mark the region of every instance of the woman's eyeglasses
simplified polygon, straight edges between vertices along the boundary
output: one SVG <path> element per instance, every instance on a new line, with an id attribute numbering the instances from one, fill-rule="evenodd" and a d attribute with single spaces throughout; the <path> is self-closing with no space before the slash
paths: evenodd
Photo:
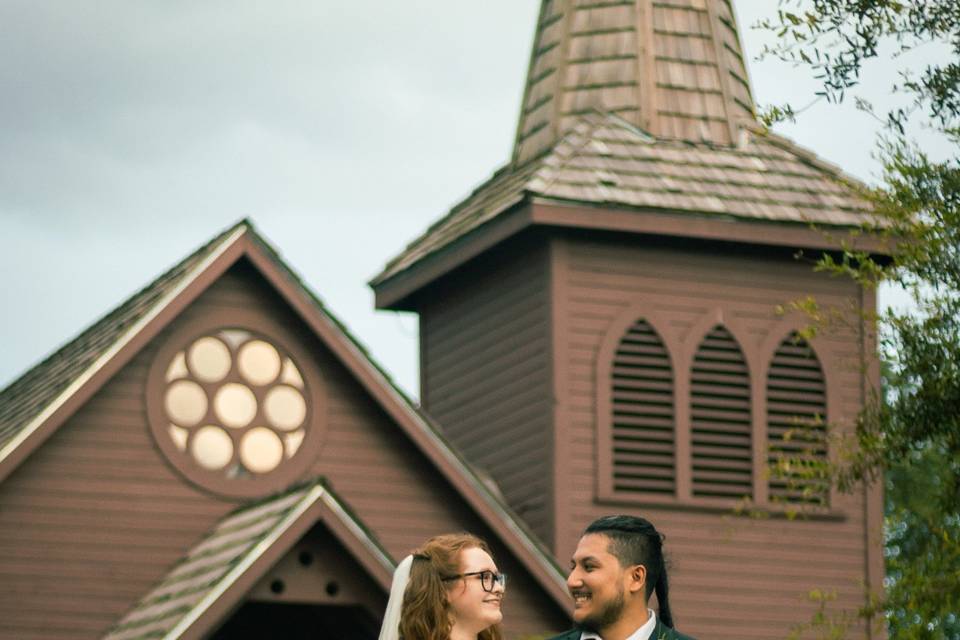
<path id="1" fill-rule="evenodd" d="M 480 579 L 483 590 L 487 592 L 492 592 L 495 586 L 498 585 L 505 589 L 507 579 L 507 575 L 503 573 L 495 573 L 489 570 L 470 572 L 441 578 L 445 581 L 456 580 L 461 578 L 465 578 L 477 575 Z"/>

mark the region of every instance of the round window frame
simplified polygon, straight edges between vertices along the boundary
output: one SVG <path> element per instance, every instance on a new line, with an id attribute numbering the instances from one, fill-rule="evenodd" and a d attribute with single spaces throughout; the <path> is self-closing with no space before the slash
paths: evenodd
<path id="1" fill-rule="evenodd" d="M 148 374 L 145 392 L 148 428 L 165 461 L 175 472 L 197 488 L 220 497 L 239 499 L 257 498 L 285 489 L 299 480 L 316 459 L 325 438 L 327 404 L 324 380 L 320 370 L 288 329 L 265 315 L 252 310 L 233 310 L 229 312 L 214 313 L 187 323 L 171 332 L 153 358 Z M 185 352 L 194 341 L 205 336 L 213 335 L 224 330 L 240 330 L 250 332 L 252 339 L 264 340 L 285 352 L 297 368 L 303 381 L 303 394 L 307 406 L 304 421 L 304 439 L 292 457 L 282 460 L 277 468 L 267 473 L 230 478 L 226 476 L 223 469 L 213 470 L 206 469 L 193 459 L 188 450 L 180 450 L 169 435 L 170 422 L 164 407 L 164 395 L 168 386 L 166 373 L 175 356 L 181 351 Z M 264 390 L 251 389 L 257 398 L 258 407 L 263 406 Z M 208 401 L 212 404 L 213 398 L 207 393 Z M 229 433 L 230 427 L 219 425 Z M 251 423 L 246 429 L 257 427 Z"/>

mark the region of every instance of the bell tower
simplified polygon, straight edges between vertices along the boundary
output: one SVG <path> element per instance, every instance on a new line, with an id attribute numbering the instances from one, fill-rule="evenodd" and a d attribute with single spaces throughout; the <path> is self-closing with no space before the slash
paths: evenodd
<path id="1" fill-rule="evenodd" d="M 809 261 L 795 258 L 839 250 L 842 240 L 879 251 L 872 238 L 851 234 L 870 212 L 854 181 L 839 168 L 758 125 L 731 0 L 542 1 L 511 159 L 394 258 L 372 282 L 378 308 L 413 310 L 420 316 L 421 403 L 446 434 L 565 565 L 585 524 L 601 515 L 620 512 L 643 514 L 668 535 L 674 560 L 674 607 L 683 632 L 712 638 L 781 637 L 798 619 L 797 604 L 811 588 L 837 589 L 837 607 L 855 610 L 863 601 L 859 583 L 880 587 L 883 575 L 881 551 L 882 497 L 877 488 L 842 495 L 799 471 L 776 479 L 768 474 L 770 464 L 790 456 L 814 461 L 831 455 L 824 424 L 849 424 L 862 406 L 875 372 L 873 327 L 860 316 L 876 307 L 872 291 L 814 272 Z M 849 320 L 843 328 L 806 340 L 800 337 L 805 319 L 777 309 L 807 295 Z M 732 515 L 745 504 L 764 518 L 740 520 Z"/>

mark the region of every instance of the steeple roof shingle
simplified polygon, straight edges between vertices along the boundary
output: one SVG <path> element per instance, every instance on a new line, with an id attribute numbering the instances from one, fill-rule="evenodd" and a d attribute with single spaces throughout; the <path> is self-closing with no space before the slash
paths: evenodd
<path id="1" fill-rule="evenodd" d="M 593 110 L 612 113 L 656 137 L 728 145 L 736 143 L 739 124 L 753 121 L 753 101 L 731 0 L 544 0 L 539 17 L 517 131 L 513 161 L 520 164 L 548 150 L 574 126 L 578 116 Z"/>
<path id="2" fill-rule="evenodd" d="M 372 281 L 379 307 L 406 307 L 408 296 L 463 260 L 432 259 L 452 252 L 526 203 L 558 203 L 618 209 L 634 217 L 663 213 L 671 217 L 665 236 L 705 218 L 788 225 L 795 231 L 813 224 L 852 229 L 867 221 L 871 207 L 861 183 L 811 152 L 761 127 L 754 117 L 754 104 L 732 0 L 542 0 L 511 160 L 388 263 Z M 760 230 L 752 240 L 782 245 L 803 238 Z M 510 228 L 545 223 L 533 213 Z M 837 242 L 822 238 L 804 246 L 827 248 Z M 648 223 L 645 233 L 658 233 L 655 222 Z M 720 240 L 726 231 L 719 230 L 710 237 Z M 740 240 L 743 233 L 727 227 Z"/>

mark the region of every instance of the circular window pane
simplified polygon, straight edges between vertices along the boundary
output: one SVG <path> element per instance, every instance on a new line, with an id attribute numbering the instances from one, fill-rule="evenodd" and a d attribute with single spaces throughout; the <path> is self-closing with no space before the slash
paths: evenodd
<path id="1" fill-rule="evenodd" d="M 305 430 L 299 430 L 292 433 L 285 435 L 284 439 L 286 447 L 286 454 L 287 458 L 293 457 L 303 442 L 305 434 Z"/>
<path id="2" fill-rule="evenodd" d="M 240 446 L 240 459 L 244 466 L 253 473 L 266 473 L 276 468 L 283 459 L 284 447 L 279 437 L 270 429 L 263 427 L 257 427 L 247 432 L 242 439 Z"/>
<path id="3" fill-rule="evenodd" d="M 241 375 L 253 385 L 265 385 L 275 380 L 280 372 L 281 366 L 281 359 L 276 349 L 271 345 L 261 340 L 253 340 L 243 345 L 239 351 L 238 364 Z"/>
<path id="4" fill-rule="evenodd" d="M 271 425 L 285 431 L 295 429 L 302 425 L 306 415 L 306 403 L 301 393 L 292 387 L 278 386 L 269 391 L 264 402 L 264 410 L 267 418 Z"/>
<path id="5" fill-rule="evenodd" d="M 217 382 L 223 379 L 231 369 L 231 356 L 228 347 L 218 339 L 211 337 L 205 337 L 196 341 L 190 348 L 188 352 L 188 363 L 195 376 L 205 382 Z"/>
<path id="6" fill-rule="evenodd" d="M 285 383 L 300 389 L 304 389 L 304 383 L 299 371 L 289 358 L 285 360 L 282 373 L 281 382 Z"/>
<path id="7" fill-rule="evenodd" d="M 177 379 L 188 377 L 189 373 L 186 366 L 186 362 L 184 352 L 179 352 L 168 368 L 165 378 L 167 382 L 171 382 Z"/>
<path id="8" fill-rule="evenodd" d="M 244 385 L 236 383 L 229 383 L 222 386 L 216 393 L 214 401 L 214 408 L 217 416 L 224 425 L 233 428 L 242 428 L 248 425 L 256 415 L 257 407 L 257 401 L 252 391 Z"/>
<path id="9" fill-rule="evenodd" d="M 194 436 L 191 446 L 191 452 L 198 463 L 206 469 L 215 470 L 221 469 L 227 465 L 233 457 L 233 442 L 229 435 L 221 428 L 214 426 L 203 426 Z"/>
<path id="10" fill-rule="evenodd" d="M 197 383 L 187 380 L 180 380 L 170 385 L 165 394 L 165 409 L 170 420 L 178 425 L 188 427 L 198 424 L 206 414 L 208 405 L 207 397 L 203 389 Z"/>
<path id="11" fill-rule="evenodd" d="M 149 374 L 146 404 L 151 430 L 161 450 L 179 472 L 200 487 L 225 496 L 252 497 L 278 490 L 304 474 L 319 448 L 322 434 L 319 430 L 325 416 L 316 368 L 308 353 L 301 353 L 295 363 L 290 344 L 259 329 L 259 324 L 274 326 L 256 312 L 234 309 L 229 324 L 218 324 L 204 317 L 174 329 L 166 344 L 161 346 Z M 273 327 L 283 335 L 282 326 Z"/>
<path id="12" fill-rule="evenodd" d="M 171 439 L 180 451 L 185 451 L 189 434 L 188 430 L 172 424 L 169 427 L 169 432 Z"/>

